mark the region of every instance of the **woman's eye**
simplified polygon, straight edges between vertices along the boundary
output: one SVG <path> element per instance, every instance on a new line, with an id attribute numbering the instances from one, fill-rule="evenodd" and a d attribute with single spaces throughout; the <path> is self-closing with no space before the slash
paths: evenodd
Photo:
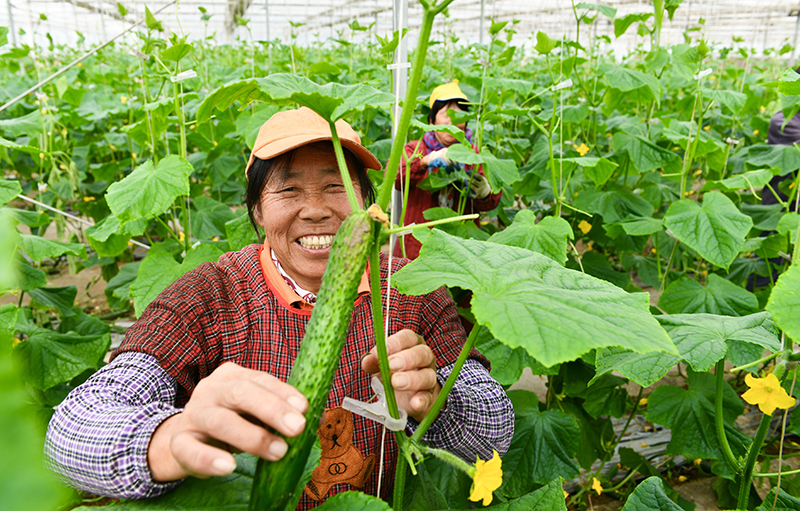
<path id="1" fill-rule="evenodd" d="M 281 193 L 292 192 L 296 191 L 296 188 L 292 187 L 288 187 L 281 190 L 280 189 Z"/>

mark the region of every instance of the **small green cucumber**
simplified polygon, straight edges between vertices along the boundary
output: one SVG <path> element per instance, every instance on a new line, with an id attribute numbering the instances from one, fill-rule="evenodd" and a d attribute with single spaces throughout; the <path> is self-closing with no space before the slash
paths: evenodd
<path id="1" fill-rule="evenodd" d="M 256 469 L 249 507 L 250 511 L 272 510 L 277 511 L 293 510 L 299 499 L 295 492 L 303 492 L 297 488 L 309 455 L 316 439 L 317 427 L 326 404 L 333 378 L 338 366 L 351 318 L 360 278 L 364 271 L 373 240 L 372 231 L 373 225 L 377 226 L 366 211 L 360 210 L 349 215 L 342 224 L 333 241 L 320 290 L 297 357 L 294 363 L 288 382 L 306 396 L 309 402 L 309 409 L 305 415 L 307 423 L 305 430 L 296 438 L 286 438 L 289 448 L 284 457 L 275 463 L 260 459 Z"/>

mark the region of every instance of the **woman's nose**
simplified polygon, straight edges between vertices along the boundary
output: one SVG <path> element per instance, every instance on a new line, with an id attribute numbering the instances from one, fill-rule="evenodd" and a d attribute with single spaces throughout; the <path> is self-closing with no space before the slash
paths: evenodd
<path id="1" fill-rule="evenodd" d="M 310 197 L 306 200 L 304 200 L 299 212 L 299 217 L 305 220 L 316 221 L 324 220 L 332 216 L 332 211 L 329 205 L 320 197 Z"/>

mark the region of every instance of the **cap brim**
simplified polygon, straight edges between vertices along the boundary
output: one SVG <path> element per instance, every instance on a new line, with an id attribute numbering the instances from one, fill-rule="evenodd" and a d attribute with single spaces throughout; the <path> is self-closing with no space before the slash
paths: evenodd
<path id="1" fill-rule="evenodd" d="M 253 156 L 263 159 L 269 159 L 274 158 L 299 147 L 321 141 L 331 141 L 332 137 L 329 136 L 317 137 L 305 135 L 298 135 L 273 142 L 253 152 L 248 163 L 248 168 L 252 164 Z M 340 138 L 341 145 L 347 148 L 353 152 L 359 159 L 365 168 L 381 171 L 382 167 L 380 161 L 369 151 L 365 147 L 346 138 Z"/>

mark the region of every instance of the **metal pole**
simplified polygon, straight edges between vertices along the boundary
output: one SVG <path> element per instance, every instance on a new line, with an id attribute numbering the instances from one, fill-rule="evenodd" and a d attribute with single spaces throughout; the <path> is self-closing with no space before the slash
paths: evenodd
<path id="1" fill-rule="evenodd" d="M 6 0 L 7 5 L 7 9 L 9 20 L 9 27 L 12 38 L 12 43 L 15 47 L 17 45 L 16 32 L 13 15 L 12 11 L 11 0 Z M 796 40 L 796 35 L 795 38 Z"/>
<path id="2" fill-rule="evenodd" d="M 484 40 L 485 22 L 484 18 L 485 12 L 485 0 L 480 0 L 480 14 L 479 37 L 479 42 L 482 46 Z"/>
<path id="3" fill-rule="evenodd" d="M 798 38 L 798 31 L 800 28 L 800 3 L 799 8 L 796 14 L 796 19 L 794 35 L 791 56 L 792 60 L 794 59 Z M 794 61 L 793 64 L 794 66 Z"/>
<path id="4" fill-rule="evenodd" d="M 397 31 L 398 35 L 401 39 L 395 52 L 394 65 L 392 72 L 393 76 L 393 91 L 398 98 L 404 98 L 406 94 L 407 84 L 407 69 L 404 65 L 408 59 L 408 46 L 407 41 L 403 36 L 403 31 L 408 25 L 408 0 L 393 0 L 393 31 Z M 393 188 L 393 196 L 392 207 L 394 211 L 393 218 L 400 219 L 402 212 L 402 206 L 403 196 Z M 392 126 L 392 140 L 394 145 L 396 134 L 397 122 L 400 118 L 402 114 L 402 108 L 398 104 L 394 108 L 395 121 Z M 406 105 L 413 109 L 415 105 Z"/>
<path id="5" fill-rule="evenodd" d="M 264 0 L 265 12 L 265 16 L 266 36 L 266 40 L 269 41 L 270 39 L 270 28 L 269 5 L 269 0 Z"/>

